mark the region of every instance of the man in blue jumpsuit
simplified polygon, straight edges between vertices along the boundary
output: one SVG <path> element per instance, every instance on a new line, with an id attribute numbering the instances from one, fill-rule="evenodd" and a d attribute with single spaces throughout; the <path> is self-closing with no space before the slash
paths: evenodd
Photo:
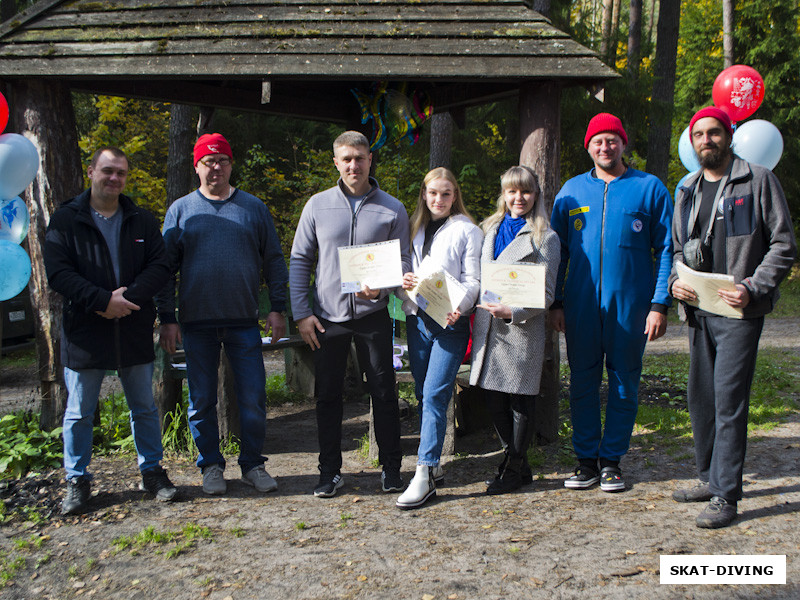
<path id="1" fill-rule="evenodd" d="M 621 160 L 627 136 L 620 120 L 609 113 L 600 113 L 589 122 L 584 145 L 594 163 L 593 169 L 566 182 L 555 199 L 551 224 L 561 240 L 562 254 L 556 289 L 556 299 L 550 313 L 553 329 L 565 333 L 571 374 L 570 401 L 574 448 L 579 464 L 574 474 L 565 481 L 565 488 L 585 489 L 600 481 L 601 489 L 608 492 L 623 491 L 625 484 L 618 464 L 627 451 L 638 407 L 638 390 L 645 342 L 662 336 L 666 329 L 666 313 L 670 300 L 667 284 L 671 266 L 672 245 L 671 240 L 672 204 L 668 191 L 658 178 L 629 167 Z M 600 388 L 604 357 L 608 378 L 608 395 L 604 431 L 601 422 Z"/>

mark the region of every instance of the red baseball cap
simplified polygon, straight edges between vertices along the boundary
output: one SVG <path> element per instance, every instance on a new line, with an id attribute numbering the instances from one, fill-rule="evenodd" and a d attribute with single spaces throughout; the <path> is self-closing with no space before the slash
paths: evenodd
<path id="1" fill-rule="evenodd" d="M 204 156 L 215 154 L 224 154 L 232 159 L 232 153 L 230 145 L 224 136 L 218 133 L 203 134 L 197 141 L 194 147 L 193 153 L 195 166 Z"/>
<path id="2" fill-rule="evenodd" d="M 609 113 L 600 113 L 591 119 L 588 125 L 583 147 L 587 149 L 591 138 L 600 133 L 608 132 L 618 134 L 626 146 L 628 142 L 627 135 L 619 118 Z"/>

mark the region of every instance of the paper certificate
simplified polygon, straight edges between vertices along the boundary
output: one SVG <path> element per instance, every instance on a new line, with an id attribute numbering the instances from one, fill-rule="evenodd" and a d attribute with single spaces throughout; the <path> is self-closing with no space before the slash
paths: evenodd
<path id="1" fill-rule="evenodd" d="M 481 262 L 481 303 L 501 303 L 507 306 L 525 308 L 545 308 L 545 287 L 546 269 L 545 265 L 526 263 L 505 264 L 493 262 Z"/>
<path id="2" fill-rule="evenodd" d="M 726 317 L 740 319 L 744 317 L 742 309 L 728 305 L 718 294 L 719 289 L 736 291 L 734 276 L 723 274 L 699 272 L 691 269 L 683 263 L 677 262 L 676 269 L 679 280 L 691 287 L 697 295 L 697 301 L 687 303 L 707 312 Z"/>
<path id="3" fill-rule="evenodd" d="M 402 285 L 402 269 L 400 245 L 399 240 L 395 239 L 384 242 L 352 246 L 338 247 L 339 258 L 341 289 L 342 293 L 355 293 L 361 291 L 363 284 L 372 289 L 394 288 Z"/>
<path id="4" fill-rule="evenodd" d="M 434 267 L 426 258 L 416 273 L 418 280 L 417 285 L 411 290 L 407 290 L 408 296 L 424 311 L 443 328 L 447 327 L 447 314 L 456 310 L 467 294 L 467 289 L 455 278 L 443 269 Z"/>

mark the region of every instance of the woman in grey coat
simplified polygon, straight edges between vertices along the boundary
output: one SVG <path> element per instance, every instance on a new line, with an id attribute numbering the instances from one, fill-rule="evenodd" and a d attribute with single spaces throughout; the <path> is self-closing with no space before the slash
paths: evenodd
<path id="1" fill-rule="evenodd" d="M 495 478 L 487 488 L 487 494 L 500 494 L 512 491 L 533 480 L 526 455 L 533 431 L 532 420 L 535 397 L 539 392 L 544 352 L 546 309 L 518 308 L 482 300 L 476 311 L 473 332 L 472 362 L 470 384 L 484 389 L 488 407 L 504 450 L 504 459 Z M 482 223 L 485 235 L 481 259 L 482 263 L 497 262 L 506 264 L 527 263 L 546 265 L 545 304 L 548 308 L 554 297 L 555 284 L 560 258 L 560 247 L 557 235 L 550 228 L 536 175 L 528 167 L 517 166 L 509 169 L 501 178 L 501 192 L 497 204 L 497 211 Z"/>

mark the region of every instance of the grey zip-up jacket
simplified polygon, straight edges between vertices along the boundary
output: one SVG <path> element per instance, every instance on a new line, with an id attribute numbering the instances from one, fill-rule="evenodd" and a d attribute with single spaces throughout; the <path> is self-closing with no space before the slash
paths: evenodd
<path id="1" fill-rule="evenodd" d="M 760 317 L 772 311 L 779 297 L 778 286 L 789 272 L 795 259 L 797 251 L 793 228 L 787 203 L 779 181 L 769 169 L 750 163 L 734 155 L 731 173 L 723 192 L 727 274 L 733 275 L 736 283 L 744 284 L 750 295 L 750 302 L 744 309 L 744 318 Z M 673 267 L 669 280 L 669 290 L 677 277 L 675 263 L 684 262 L 682 248 L 688 237 L 687 229 L 694 190 L 702 174 L 702 170 L 692 176 L 679 188 L 676 196 L 673 223 L 673 240 L 674 248 Z"/>
<path id="2" fill-rule="evenodd" d="M 341 293 L 338 247 L 381 242 L 396 239 L 400 241 L 403 274 L 411 270 L 411 261 L 409 247 L 409 219 L 405 208 L 399 200 L 379 189 L 376 179 L 370 178 L 371 189 L 354 214 L 342 187 L 341 179 L 334 187 L 312 196 L 303 209 L 294 238 L 290 259 L 290 293 L 293 319 L 296 321 L 314 314 L 331 322 L 343 322 L 359 318 L 384 308 L 387 304 L 390 290 L 382 290 L 378 298 L 374 301 L 358 299 L 351 293 Z M 309 287 L 315 263 L 314 306 L 309 302 Z"/>

